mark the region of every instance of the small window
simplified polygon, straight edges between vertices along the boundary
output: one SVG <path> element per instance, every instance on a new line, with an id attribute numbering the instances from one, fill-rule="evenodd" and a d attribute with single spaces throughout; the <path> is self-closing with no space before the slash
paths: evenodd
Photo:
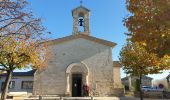
<path id="1" fill-rule="evenodd" d="M 6 82 L 2 82 L 1 85 L 1 90 L 3 90 L 4 84 Z"/>
<path id="2" fill-rule="evenodd" d="M 8 88 L 10 89 L 14 89 L 15 85 L 15 81 L 11 81 L 9 84 Z M 1 91 L 3 89 L 5 82 L 2 82 L 1 85 Z"/>
<path id="3" fill-rule="evenodd" d="M 33 87 L 33 81 L 22 81 L 22 83 L 21 88 L 24 89 L 32 89 Z"/>
<path id="4" fill-rule="evenodd" d="M 15 87 L 15 81 L 11 81 L 9 85 L 9 88 L 12 89 Z"/>

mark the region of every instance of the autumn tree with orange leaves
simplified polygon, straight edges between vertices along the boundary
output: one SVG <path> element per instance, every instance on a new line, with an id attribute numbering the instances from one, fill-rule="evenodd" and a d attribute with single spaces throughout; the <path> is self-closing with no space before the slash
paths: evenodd
<path id="1" fill-rule="evenodd" d="M 139 42 L 143 44 L 148 52 L 154 53 L 158 55 L 159 57 L 170 56 L 170 0 L 126 0 L 126 3 L 127 9 L 131 14 L 132 15 L 126 18 L 125 17 L 124 23 L 125 25 L 128 29 L 129 33 L 126 33 L 131 36 L 131 41 L 134 42 Z"/>
<path id="2" fill-rule="evenodd" d="M 44 64 L 47 56 L 46 48 L 45 44 L 42 44 L 43 38 L 44 33 L 43 35 L 44 28 L 41 24 L 41 19 L 33 17 L 32 12 L 27 9 L 26 7 L 28 3 L 24 0 L 0 0 L 0 70 L 2 71 L 6 71 L 7 75 L 6 77 L 4 86 L 2 88 L 1 100 L 6 100 L 8 89 L 9 84 L 12 77 L 12 74 L 15 69 L 35 68 L 39 68 L 43 67 L 42 65 Z"/>
<path id="3" fill-rule="evenodd" d="M 127 10 L 131 13 L 129 14 L 131 15 L 124 19 L 124 24 L 128 29 L 128 33 L 126 33 L 129 37 L 130 42 L 124 47 L 123 47 L 121 52 L 120 55 L 120 60 L 124 67 L 125 72 L 132 74 L 136 76 L 142 76 L 138 73 L 141 73 L 145 75 L 149 74 L 158 73 L 159 71 L 166 70 L 170 68 L 170 0 L 126 0 L 126 4 Z"/>
<path id="4" fill-rule="evenodd" d="M 167 63 L 164 63 L 164 59 L 160 59 L 156 54 L 147 52 L 147 51 L 144 47 L 144 46 L 139 43 L 135 43 L 128 41 L 127 45 L 124 46 L 120 52 L 120 56 L 119 58 L 120 62 L 123 67 L 124 72 L 132 76 L 137 76 L 139 77 L 140 89 L 140 96 L 141 100 L 143 100 L 143 97 L 141 88 L 142 84 L 141 79 L 142 81 L 142 76 L 150 74 L 155 74 L 160 73 L 160 71 L 164 69 L 164 65 Z"/>

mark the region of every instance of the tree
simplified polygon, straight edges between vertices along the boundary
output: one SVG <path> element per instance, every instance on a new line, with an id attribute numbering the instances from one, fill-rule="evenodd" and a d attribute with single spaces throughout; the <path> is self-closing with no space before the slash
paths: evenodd
<path id="1" fill-rule="evenodd" d="M 125 17 L 124 24 L 128 29 L 129 33 L 126 33 L 131 36 L 131 41 L 134 42 L 139 42 L 143 44 L 148 52 L 154 53 L 158 55 L 158 57 L 163 57 L 168 55 L 169 57 L 170 53 L 170 0 L 126 0 L 127 9 L 130 13 L 130 16 L 126 18 Z"/>
<path id="2" fill-rule="evenodd" d="M 44 31 L 44 27 L 41 24 L 41 20 L 38 18 L 34 18 L 31 12 L 26 8 L 27 2 L 24 0 L 1 0 L 0 3 L 0 70 L 5 71 L 6 71 L 7 74 L 4 86 L 2 92 L 1 96 L 1 100 L 5 100 L 7 96 L 8 88 L 12 75 L 13 71 L 16 69 L 24 69 L 29 67 L 36 68 L 41 68 L 45 62 L 47 56 L 46 47 L 45 43 L 42 44 L 43 36 L 42 32 Z"/>
<path id="3" fill-rule="evenodd" d="M 160 59 L 156 54 L 152 53 L 148 53 L 145 48 L 141 44 L 136 42 L 137 43 L 133 43 L 129 41 L 128 41 L 127 45 L 123 47 L 120 53 L 120 57 L 119 58 L 121 65 L 122 63 L 123 69 L 125 72 L 126 73 L 131 75 L 132 76 L 137 76 L 139 77 L 140 89 L 140 96 L 141 100 L 143 100 L 142 92 L 141 88 L 142 84 L 141 79 L 142 81 L 142 76 L 145 75 L 159 73 L 163 68 L 164 70 L 164 65 L 163 67 L 161 63 L 159 63 Z"/>
<path id="4" fill-rule="evenodd" d="M 35 38 L 38 35 L 43 34 L 40 32 L 44 31 L 44 26 L 43 28 L 41 24 L 41 20 L 40 18 L 36 18 L 33 16 L 31 11 L 26 7 L 28 3 L 26 0 L 1 0 L 0 3 L 0 38 L 6 36 L 11 35 L 15 35 L 15 37 L 22 38 L 26 38 L 24 39 L 30 38 L 31 35 L 33 39 L 33 35 L 36 35 Z"/>
<path id="5" fill-rule="evenodd" d="M 140 83 L 139 79 L 136 79 L 135 81 L 134 88 L 135 86 L 135 91 L 140 91 Z"/>
<path id="6" fill-rule="evenodd" d="M 12 36 L 8 36 L 8 37 L 1 38 L 0 43 L 1 47 L 2 46 L 0 50 L 0 70 L 8 72 L 7 73 L 7 74 L 1 97 L 1 100 L 5 100 L 6 98 L 7 92 L 8 90 L 8 86 L 12 77 L 12 74 L 15 69 L 24 69 L 29 67 L 36 68 L 42 67 L 42 65 L 45 59 L 45 46 L 42 44 L 38 44 L 38 43 L 33 41 L 29 41 L 24 39 L 19 40 Z"/>

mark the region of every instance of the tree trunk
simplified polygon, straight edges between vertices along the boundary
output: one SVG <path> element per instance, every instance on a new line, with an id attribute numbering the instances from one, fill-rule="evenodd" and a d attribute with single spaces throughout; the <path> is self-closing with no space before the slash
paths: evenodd
<path id="1" fill-rule="evenodd" d="M 8 91 L 8 86 L 9 86 L 12 75 L 13 71 L 8 70 L 7 73 L 7 74 L 4 85 L 2 89 L 1 100 L 6 100 Z"/>
<path id="2" fill-rule="evenodd" d="M 142 89 L 142 76 L 141 74 L 139 78 L 141 79 L 139 79 L 140 87 L 140 100 L 143 100 L 143 96 Z"/>

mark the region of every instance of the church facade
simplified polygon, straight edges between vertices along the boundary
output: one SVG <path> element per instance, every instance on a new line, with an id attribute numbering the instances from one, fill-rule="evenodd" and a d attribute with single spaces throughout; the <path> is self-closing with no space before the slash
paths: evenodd
<path id="1" fill-rule="evenodd" d="M 48 48 L 51 52 L 50 58 L 48 59 L 47 64 L 44 69 L 38 70 L 35 72 L 34 77 L 33 94 L 38 95 L 53 95 L 68 96 L 79 97 L 83 96 L 83 85 L 87 85 L 89 88 L 89 96 L 111 96 L 117 94 L 120 87 L 121 87 L 120 70 L 120 66 L 118 62 L 112 60 L 112 50 L 116 45 L 115 43 L 101 39 L 91 36 L 90 31 L 90 10 L 82 6 L 72 9 L 73 23 L 73 31 L 72 35 L 57 39 L 48 41 L 47 40 Z M 81 30 L 78 28 L 82 27 Z"/>

